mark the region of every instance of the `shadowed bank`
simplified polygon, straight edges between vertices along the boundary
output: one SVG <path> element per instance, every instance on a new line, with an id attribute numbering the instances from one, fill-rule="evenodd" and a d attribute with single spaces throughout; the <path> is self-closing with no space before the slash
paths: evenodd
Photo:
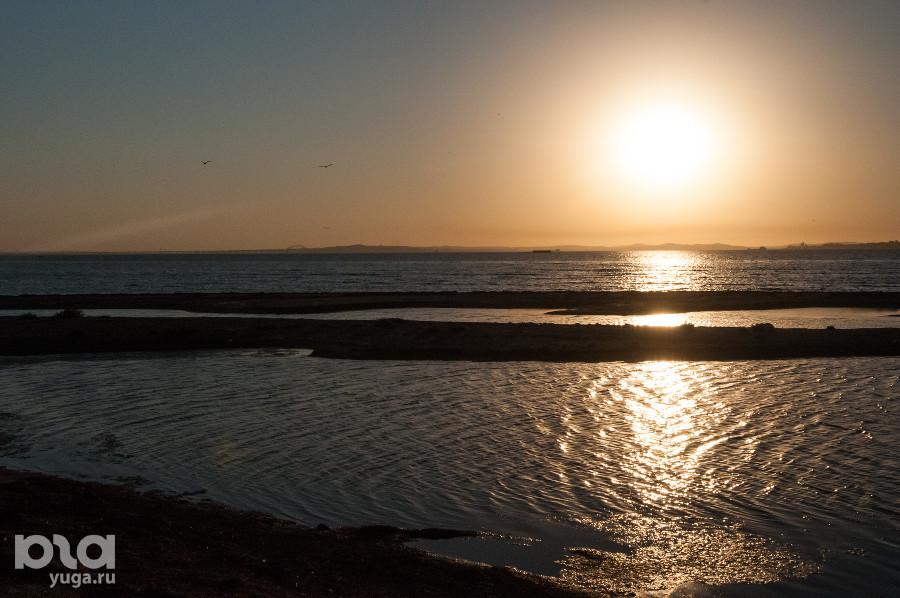
<path id="1" fill-rule="evenodd" d="M 900 355 L 900 328 L 831 330 L 825 329 L 776 329 L 762 325 L 746 328 L 677 327 L 673 328 L 595 325 L 518 324 L 419 322 L 394 319 L 363 321 L 268 320 L 248 318 L 31 318 L 0 318 L 0 353 L 10 355 L 144 351 L 172 351 L 241 348 L 307 348 L 317 357 L 357 359 L 509 361 L 581 361 L 706 360 L 767 359 Z"/>
<path id="2" fill-rule="evenodd" d="M 329 596 L 416 597 L 471 596 L 571 598 L 596 594 L 568 590 L 555 581 L 513 570 L 434 557 L 403 545 L 404 540 L 467 534 L 450 530 L 405 530 L 384 526 L 349 529 L 307 528 L 262 514 L 153 493 L 141 494 L 124 487 L 82 482 L 0 468 L 0 561 L 10 565 L 0 567 L 0 586 L 4 596 L 59 596 L 82 595 L 130 596 Z M 81 586 L 80 592 L 62 586 L 50 589 L 49 574 L 70 573 L 55 559 L 45 569 L 13 569 L 14 535 L 42 534 L 50 530 L 72 540 L 100 531 L 116 536 L 115 585 Z"/>
<path id="3" fill-rule="evenodd" d="M 130 351 L 205 350 L 228 348 L 307 348 L 320 357 L 368 359 L 591 361 L 779 359 L 805 357 L 879 356 L 900 354 L 900 329 L 777 329 L 763 322 L 751 327 L 661 327 L 528 323 L 505 324 L 478 322 L 420 322 L 391 318 L 369 321 L 252 318 L 252 313 L 311 313 L 385 307 L 543 307 L 571 313 L 663 313 L 672 311 L 804 307 L 900 307 L 900 293 L 675 292 L 669 293 L 432 293 L 135 295 L 35 296 L 1 297 L 0 308 L 157 308 L 249 313 L 247 317 L 199 318 L 117 318 L 97 317 L 45 318 L 0 317 L 0 353 L 14 355 Z"/>

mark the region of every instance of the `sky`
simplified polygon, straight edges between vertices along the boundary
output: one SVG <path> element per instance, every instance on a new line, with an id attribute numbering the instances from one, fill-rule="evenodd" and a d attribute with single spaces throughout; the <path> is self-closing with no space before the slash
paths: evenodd
<path id="1" fill-rule="evenodd" d="M 5 0 L 0 5 L 0 252 L 237 250 L 346 245 L 492 246 L 619 245 L 634 243 L 725 243 L 750 246 L 798 243 L 888 241 L 900 237 L 900 5 L 894 0 L 464 1 L 73 1 Z"/>

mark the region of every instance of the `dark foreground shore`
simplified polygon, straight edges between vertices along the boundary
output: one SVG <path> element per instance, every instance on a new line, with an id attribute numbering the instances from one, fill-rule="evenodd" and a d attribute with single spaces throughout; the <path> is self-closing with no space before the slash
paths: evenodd
<path id="1" fill-rule="evenodd" d="M 552 580 L 511 570 L 439 558 L 404 546 L 401 541 L 417 537 L 445 537 L 454 533 L 437 530 L 403 530 L 385 527 L 342 529 L 307 528 L 258 513 L 233 510 L 217 505 L 150 493 L 138 493 L 125 487 L 82 482 L 0 468 L 0 596 L 131 596 L 176 597 L 257 596 L 458 597 L 546 597 L 569 598 L 594 595 L 565 588 Z M 14 569 L 15 535 L 61 535 L 71 542 L 74 557 L 76 544 L 87 535 L 115 535 L 115 569 L 79 570 L 81 574 L 115 573 L 115 584 L 50 587 L 50 575 L 72 573 L 61 564 L 58 554 L 44 569 Z M 40 549 L 35 548 L 33 557 L 40 558 Z"/>
<path id="2" fill-rule="evenodd" d="M 313 349 L 313 356 L 357 359 L 512 361 L 569 361 L 716 360 L 900 355 L 900 328 L 830 330 L 818 329 L 647 327 L 588 325 L 464 323 L 419 322 L 392 319 L 367 321 L 280 320 L 252 318 L 34 318 L 0 317 L 0 354 L 21 355 L 149 351 L 290 348 Z"/>
<path id="3" fill-rule="evenodd" d="M 99 352 L 193 350 L 233 348 L 306 348 L 319 357 L 366 359 L 593 361 L 780 359 L 785 358 L 900 355 L 900 328 L 860 329 L 776 329 L 763 323 L 753 327 L 650 327 L 521 323 L 425 322 L 390 319 L 363 321 L 253 318 L 249 317 L 217 318 L 0 317 L 0 354 L 17 355 Z M 0 307 L 25 309 L 134 308 L 164 308 L 230 312 L 304 312 L 383 307 L 387 301 L 396 307 L 431 305 L 463 307 L 550 307 L 582 313 L 649 313 L 671 311 L 826 306 L 900 308 L 900 293 L 755 293 L 710 292 L 706 293 L 452 293 L 320 295 L 108 295 L 86 296 L 0 297 Z"/>

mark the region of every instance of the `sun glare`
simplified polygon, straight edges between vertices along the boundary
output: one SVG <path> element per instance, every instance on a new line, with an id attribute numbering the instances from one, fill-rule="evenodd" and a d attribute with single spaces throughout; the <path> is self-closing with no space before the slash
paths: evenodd
<path id="1" fill-rule="evenodd" d="M 711 118 L 698 108 L 676 101 L 659 100 L 630 106 L 616 120 L 608 132 L 606 154 L 608 166 L 627 186 L 639 190 L 653 192 L 675 192 L 680 191 L 713 175 L 719 143 L 716 128 Z"/>

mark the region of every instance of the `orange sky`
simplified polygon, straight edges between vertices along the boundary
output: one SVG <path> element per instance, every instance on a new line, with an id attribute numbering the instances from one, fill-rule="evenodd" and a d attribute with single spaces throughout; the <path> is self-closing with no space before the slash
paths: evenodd
<path id="1" fill-rule="evenodd" d="M 295 2 L 153 5 L 107 2 L 52 3 L 6 2 L 0 8 L 0 89 L 3 142 L 0 152 L 0 251 L 100 251 L 209 250 L 344 245 L 609 245 L 662 242 L 767 245 L 837 241 L 880 241 L 900 238 L 900 68 L 900 11 L 886 2 L 710 2 L 693 2 L 301 3 Z M 691 113 L 690 126 L 675 126 L 682 136 L 710 135 L 712 152 L 689 179 L 649 188 L 638 179 L 657 176 L 660 163 L 621 164 L 615 134 L 628 119 L 643 119 L 639 106 L 674 104 Z M 650 138 L 637 151 L 669 166 L 690 153 L 690 139 L 675 138 L 668 154 L 655 152 L 660 139 Z"/>

